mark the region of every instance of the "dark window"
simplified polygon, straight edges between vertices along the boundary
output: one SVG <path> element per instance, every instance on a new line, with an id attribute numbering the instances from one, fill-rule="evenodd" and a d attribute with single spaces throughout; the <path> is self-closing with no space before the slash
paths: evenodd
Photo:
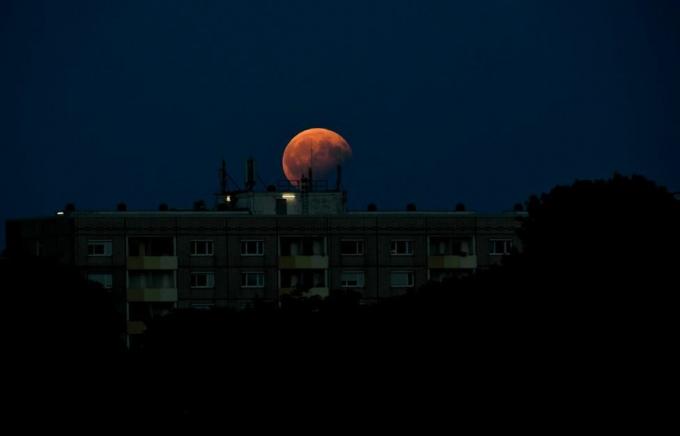
<path id="1" fill-rule="evenodd" d="M 511 253 L 512 247 L 512 239 L 491 239 L 489 242 L 489 253 L 492 255 L 506 255 Z"/>
<path id="2" fill-rule="evenodd" d="M 241 240 L 241 256 L 262 256 L 264 253 L 263 244 L 264 246 L 264 241 L 260 240 Z"/>
<path id="3" fill-rule="evenodd" d="M 364 255 L 364 240 L 342 240 L 340 244 L 341 246 L 341 255 Z"/>

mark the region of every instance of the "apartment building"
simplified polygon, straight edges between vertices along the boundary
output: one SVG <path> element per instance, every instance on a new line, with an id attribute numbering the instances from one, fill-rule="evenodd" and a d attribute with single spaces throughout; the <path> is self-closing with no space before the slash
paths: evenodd
<path id="1" fill-rule="evenodd" d="M 116 295 L 127 320 L 127 332 L 132 335 L 143 332 L 148 321 L 175 308 L 208 309 L 214 307 L 246 308 L 257 300 L 275 302 L 286 294 L 325 297 L 335 290 L 350 289 L 359 293 L 363 302 L 369 304 L 419 288 L 429 280 L 441 280 L 448 276 L 469 273 L 497 263 L 519 243 L 515 232 L 518 225 L 518 213 L 488 215 L 463 212 L 349 212 L 330 215 L 254 215 L 240 211 L 188 211 L 126 212 L 74 212 L 47 218 L 16 220 L 7 222 L 8 254 L 57 257 L 62 263 L 77 266 L 84 278 L 97 283 Z"/>

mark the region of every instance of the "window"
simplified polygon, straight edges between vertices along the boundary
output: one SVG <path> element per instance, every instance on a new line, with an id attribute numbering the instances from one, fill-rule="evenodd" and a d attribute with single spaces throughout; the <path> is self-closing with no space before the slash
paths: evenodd
<path id="1" fill-rule="evenodd" d="M 390 255 L 413 255 L 413 240 L 391 240 Z"/>
<path id="2" fill-rule="evenodd" d="M 340 244 L 341 248 L 341 255 L 350 255 L 359 256 L 364 254 L 364 240 L 341 240 Z"/>
<path id="3" fill-rule="evenodd" d="M 341 274 L 341 287 L 346 288 L 363 288 L 365 281 L 365 275 L 363 271 L 343 271 Z"/>
<path id="4" fill-rule="evenodd" d="M 106 289 L 112 289 L 112 274 L 108 273 L 89 273 L 87 276 L 87 280 L 95 283 L 100 285 Z"/>
<path id="5" fill-rule="evenodd" d="M 191 275 L 191 288 L 214 288 L 214 272 L 192 272 Z"/>
<path id="6" fill-rule="evenodd" d="M 128 271 L 128 287 L 131 289 L 163 289 L 174 288 L 176 287 L 175 280 L 175 271 Z"/>
<path id="7" fill-rule="evenodd" d="M 459 238 L 437 237 L 430 237 L 429 250 L 431 256 L 445 256 L 449 255 L 458 256 L 466 256 L 472 254 L 473 240 L 472 238 Z"/>
<path id="8" fill-rule="evenodd" d="M 413 271 L 395 271 L 390 273 L 390 286 L 394 288 L 399 288 L 414 287 L 414 275 Z"/>
<path id="9" fill-rule="evenodd" d="M 174 237 L 169 237 L 151 236 L 145 237 L 142 236 L 138 237 L 128 237 L 128 255 L 135 257 L 143 257 L 148 256 L 152 257 L 169 256 L 175 256 L 175 244 Z"/>
<path id="10" fill-rule="evenodd" d="M 512 245 L 512 239 L 491 239 L 489 242 L 489 253 L 492 255 L 506 255 L 511 253 Z"/>
<path id="11" fill-rule="evenodd" d="M 112 240 L 89 240 L 88 243 L 88 256 L 112 256 Z"/>
<path id="12" fill-rule="evenodd" d="M 310 288 L 326 287 L 326 270 L 308 270 L 294 269 L 292 270 L 281 270 L 280 280 L 281 288 L 292 288 L 306 290 Z"/>
<path id="13" fill-rule="evenodd" d="M 326 251 L 326 242 L 324 237 L 310 237 L 288 236 L 282 236 L 280 239 L 280 255 L 285 256 L 324 256 Z"/>
<path id="14" fill-rule="evenodd" d="M 260 240 L 241 240 L 241 256 L 264 256 L 264 241 Z"/>
<path id="15" fill-rule="evenodd" d="M 192 310 L 208 311 L 213 309 L 214 308 L 214 304 L 210 303 L 192 303 L 190 306 Z"/>
<path id="16" fill-rule="evenodd" d="M 241 287 L 246 288 L 260 288 L 264 287 L 264 272 L 241 272 Z"/>
<path id="17" fill-rule="evenodd" d="M 212 240 L 192 240 L 191 243 L 191 256 L 213 256 L 214 245 Z"/>

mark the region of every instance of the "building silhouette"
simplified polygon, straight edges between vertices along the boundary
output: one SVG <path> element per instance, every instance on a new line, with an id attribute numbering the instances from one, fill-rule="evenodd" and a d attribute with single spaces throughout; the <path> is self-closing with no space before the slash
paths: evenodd
<path id="1" fill-rule="evenodd" d="M 105 288 L 115 297 L 120 313 L 127 319 L 126 332 L 131 338 L 145 331 L 150 321 L 175 309 L 248 308 L 257 302 L 277 304 L 284 296 L 325 297 L 342 290 L 357 292 L 363 304 L 373 304 L 418 288 L 430 280 L 441 281 L 447 277 L 463 275 L 500 263 L 502 257 L 520 244 L 516 234 L 522 212 L 483 214 L 468 211 L 436 212 L 415 211 L 389 212 L 380 211 L 352 212 L 345 209 L 346 194 L 337 186 L 332 190 L 317 188 L 303 179 L 300 185 L 258 192 L 251 189 L 230 191 L 224 186 L 217 195 L 216 211 L 167 211 L 65 211 L 51 217 L 7 221 L 8 256 L 47 256 L 77 268 L 84 278 Z"/>

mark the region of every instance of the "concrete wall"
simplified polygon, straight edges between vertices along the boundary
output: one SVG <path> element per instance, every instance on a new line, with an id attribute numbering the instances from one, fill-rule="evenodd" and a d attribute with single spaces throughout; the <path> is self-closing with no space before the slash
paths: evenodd
<path id="1" fill-rule="evenodd" d="M 415 288 L 424 285 L 428 276 L 428 236 L 473 237 L 479 269 L 501 261 L 502 256 L 488 255 L 489 239 L 512 239 L 515 246 L 521 248 L 515 233 L 518 226 L 517 215 L 476 215 L 469 213 L 364 213 L 321 216 L 253 216 L 214 212 L 180 213 L 167 212 L 145 213 L 75 213 L 71 216 L 32 220 L 17 220 L 8 222 L 8 248 L 32 254 L 36 243 L 40 243 L 44 254 L 57 256 L 61 261 L 79 266 L 86 272 L 111 272 L 114 277 L 114 289 L 122 290 L 126 287 L 127 238 L 133 236 L 168 236 L 174 238 L 178 266 L 177 271 L 178 305 L 207 304 L 240 306 L 253 299 L 277 299 L 279 284 L 278 258 L 279 254 L 279 238 L 286 236 L 320 236 L 325 238 L 329 264 L 327 285 L 331 290 L 340 288 L 341 271 L 365 271 L 365 288 L 359 291 L 366 300 L 402 294 L 408 290 L 390 287 L 390 272 L 395 271 L 414 271 Z M 211 289 L 191 289 L 190 282 L 191 271 L 209 271 L 215 273 L 215 287 Z M 241 274 L 245 271 L 261 271 L 266 275 L 264 288 L 241 288 Z M 87 243 L 92 240 L 112 240 L 112 256 L 88 256 Z M 358 239 L 364 241 L 364 254 L 360 256 L 347 256 L 339 254 L 342 239 Z M 242 256 L 240 250 L 241 240 L 263 240 L 265 253 L 261 256 Z M 192 256 L 190 252 L 192 240 L 213 240 L 214 252 L 212 256 Z M 413 255 L 396 256 L 389 254 L 392 240 L 413 240 Z"/>

